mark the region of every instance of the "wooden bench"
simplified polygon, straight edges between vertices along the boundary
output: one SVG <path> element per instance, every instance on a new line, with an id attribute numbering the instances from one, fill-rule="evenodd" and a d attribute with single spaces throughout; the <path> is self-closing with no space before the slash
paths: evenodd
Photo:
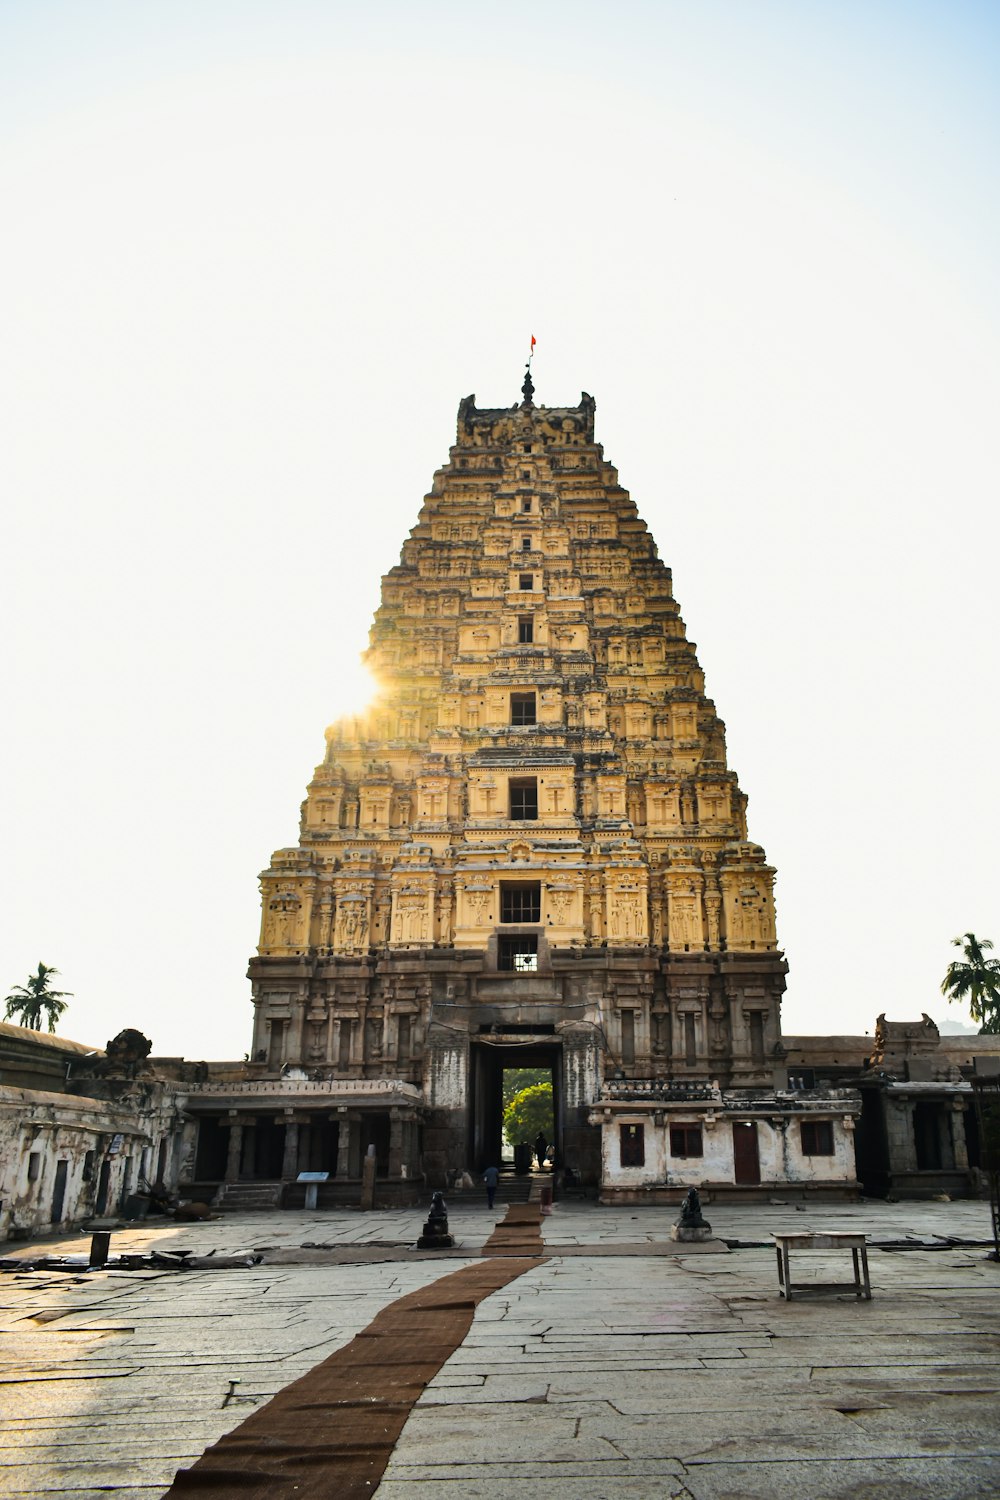
<path id="1" fill-rule="evenodd" d="M 775 1232 L 772 1236 L 776 1245 L 779 1291 L 786 1300 L 791 1300 L 793 1293 L 789 1265 L 789 1253 L 791 1249 L 812 1251 L 851 1249 L 854 1272 L 854 1283 L 799 1283 L 795 1289 L 795 1294 L 820 1294 L 853 1290 L 856 1296 L 871 1300 L 872 1296 L 868 1268 L 866 1239 L 864 1233 L 816 1232 L 796 1232 L 784 1234 Z"/>

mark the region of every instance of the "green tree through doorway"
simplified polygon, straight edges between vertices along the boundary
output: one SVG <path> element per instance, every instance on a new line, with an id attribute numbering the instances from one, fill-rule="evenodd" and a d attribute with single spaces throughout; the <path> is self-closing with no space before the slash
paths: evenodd
<path id="1" fill-rule="evenodd" d="M 552 1082 L 548 1081 L 523 1089 L 514 1096 L 504 1112 L 503 1123 L 505 1138 L 511 1146 L 522 1142 L 533 1143 L 540 1131 L 550 1143 L 554 1135 L 553 1093 Z"/>
<path id="2" fill-rule="evenodd" d="M 502 1108 L 505 1112 L 516 1095 L 525 1089 L 542 1084 L 551 1084 L 551 1069 L 543 1068 L 504 1068 L 502 1078 Z"/>

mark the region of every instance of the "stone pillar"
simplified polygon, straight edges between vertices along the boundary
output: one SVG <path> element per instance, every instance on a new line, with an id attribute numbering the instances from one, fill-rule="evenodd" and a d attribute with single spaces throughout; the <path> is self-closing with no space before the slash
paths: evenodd
<path id="1" fill-rule="evenodd" d="M 298 1171 L 299 1124 L 292 1116 L 290 1111 L 285 1111 L 285 1134 L 282 1167 L 282 1179 L 288 1181 L 295 1180 Z"/>
<path id="2" fill-rule="evenodd" d="M 969 1166 L 965 1129 L 965 1118 L 966 1106 L 964 1101 L 955 1101 L 952 1107 L 951 1122 L 955 1169 L 968 1172 Z"/>
<path id="3" fill-rule="evenodd" d="M 350 1176 L 350 1123 L 347 1110 L 338 1111 L 337 1119 L 339 1128 L 338 1133 L 338 1150 L 336 1170 L 336 1178 L 342 1182 Z"/>
<path id="4" fill-rule="evenodd" d="M 890 1172 L 912 1172 L 917 1170 L 917 1165 L 912 1102 L 906 1099 L 898 1099 L 886 1095 L 885 1103 Z"/>
<path id="5" fill-rule="evenodd" d="M 229 1137 L 225 1178 L 226 1183 L 239 1181 L 243 1136 L 243 1126 L 237 1117 L 236 1111 L 229 1111 Z"/>
<path id="6" fill-rule="evenodd" d="M 398 1108 L 391 1108 L 390 1113 L 390 1126 L 388 1172 L 389 1178 L 399 1178 L 401 1174 L 401 1168 L 403 1160 L 403 1124 L 401 1112 Z"/>
<path id="7" fill-rule="evenodd" d="M 943 1170 L 952 1170 L 957 1166 L 955 1146 L 954 1112 L 945 1104 L 937 1111 L 937 1130 L 939 1141 L 939 1153 Z"/>
<path id="8" fill-rule="evenodd" d="M 587 1124 L 588 1110 L 599 1099 L 603 1069 L 598 1034 L 593 1027 L 566 1022 L 557 1029 L 562 1039 L 561 1076 L 562 1124 L 560 1145 L 562 1154 L 557 1159 L 557 1167 L 568 1167 L 579 1173 L 585 1182 L 595 1182 L 600 1180 L 600 1134 Z"/>

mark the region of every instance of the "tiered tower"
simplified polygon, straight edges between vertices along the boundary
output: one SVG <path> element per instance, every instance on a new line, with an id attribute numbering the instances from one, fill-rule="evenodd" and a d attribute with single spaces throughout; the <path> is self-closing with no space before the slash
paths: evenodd
<path id="1" fill-rule="evenodd" d="M 366 659 L 380 687 L 371 709 L 327 730 L 327 753 L 308 789 L 298 847 L 278 851 L 263 876 L 262 942 L 251 967 L 256 1009 L 253 1059 L 264 1076 L 290 1066 L 353 1081 L 400 1078 L 420 1085 L 427 1105 L 422 1163 L 432 1179 L 496 1153 L 501 1067 L 541 1060 L 554 1069 L 563 1159 L 587 1174 L 596 1170 L 597 1132 L 585 1122 L 605 1072 L 748 1087 L 770 1085 L 781 1050 L 779 1009 L 786 968 L 776 943 L 772 868 L 746 834 L 745 799 L 726 760 L 724 732 L 652 538 L 594 436 L 594 400 L 585 393 L 575 408 L 536 407 L 529 374 L 520 406 L 480 411 L 470 395 L 459 406 L 457 439 L 383 588 Z"/>

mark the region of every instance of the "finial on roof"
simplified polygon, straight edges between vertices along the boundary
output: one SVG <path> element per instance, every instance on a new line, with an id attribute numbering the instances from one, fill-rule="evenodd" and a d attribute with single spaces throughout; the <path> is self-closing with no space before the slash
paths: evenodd
<path id="1" fill-rule="evenodd" d="M 530 336 L 529 356 L 526 366 L 526 373 L 522 388 L 522 393 L 524 398 L 523 406 L 533 406 L 534 385 L 531 377 L 531 367 L 536 341 L 535 335 Z"/>

